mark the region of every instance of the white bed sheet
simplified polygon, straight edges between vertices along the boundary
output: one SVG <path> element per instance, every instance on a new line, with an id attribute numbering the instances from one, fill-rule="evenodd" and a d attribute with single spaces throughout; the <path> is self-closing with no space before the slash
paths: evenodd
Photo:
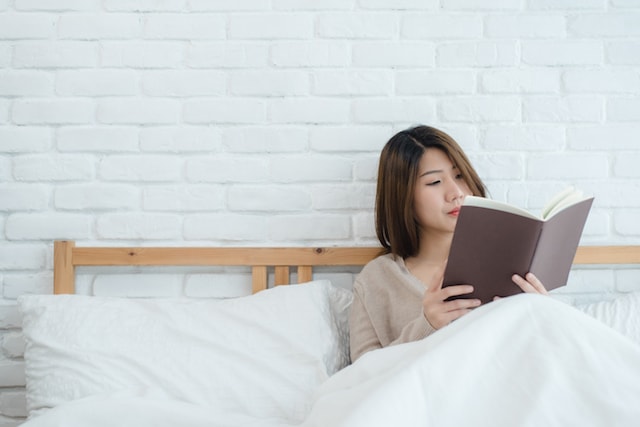
<path id="1" fill-rule="evenodd" d="M 97 427 L 118 425 L 159 427 L 242 426 L 280 427 L 298 425 L 305 427 L 440 426 L 600 426 L 637 426 L 640 415 L 640 346 L 592 317 L 551 298 L 531 295 L 520 295 L 483 306 L 424 340 L 373 351 L 330 378 L 320 386 L 313 400 L 310 412 L 302 424 L 280 419 L 255 419 L 242 414 L 219 411 L 214 406 L 201 406 L 174 400 L 152 390 L 131 390 L 114 394 L 94 396 L 61 405 L 25 423 L 23 427 Z"/>

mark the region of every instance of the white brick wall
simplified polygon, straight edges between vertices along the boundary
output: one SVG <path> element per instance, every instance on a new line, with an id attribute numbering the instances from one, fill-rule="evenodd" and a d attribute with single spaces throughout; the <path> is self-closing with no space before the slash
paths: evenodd
<path id="1" fill-rule="evenodd" d="M 640 231 L 640 3 L 636 0 L 482 0 L 276 0 L 216 1 L 194 0 L 0 0 L 0 427 L 19 425 L 25 415 L 22 335 L 15 301 L 20 294 L 51 292 L 52 240 L 66 238 L 85 244 L 282 245 L 375 244 L 372 210 L 377 160 L 382 145 L 395 131 L 418 122 L 445 128 L 461 142 L 488 183 L 493 197 L 536 210 L 555 192 L 572 183 L 597 197 L 582 242 L 586 244 L 639 243 Z M 131 275 L 87 273 L 78 281 L 82 290 L 107 294 L 209 296 L 210 271 L 186 275 L 170 274 L 159 288 L 150 292 L 145 284 L 161 281 L 156 273 L 136 287 Z M 566 296 L 588 299 L 640 289 L 638 270 L 575 270 Z M 321 273 L 348 287 L 353 271 Z M 228 280 L 250 289 L 243 274 L 234 272 Z"/>

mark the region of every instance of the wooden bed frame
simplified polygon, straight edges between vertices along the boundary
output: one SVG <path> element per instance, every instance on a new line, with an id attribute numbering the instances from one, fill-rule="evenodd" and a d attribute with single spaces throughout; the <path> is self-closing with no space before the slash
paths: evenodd
<path id="1" fill-rule="evenodd" d="M 246 266 L 252 269 L 252 289 L 253 293 L 266 289 L 269 269 L 273 267 L 276 286 L 289 284 L 290 267 L 297 267 L 297 279 L 300 284 L 312 280 L 313 268 L 317 266 L 362 266 L 382 252 L 379 247 L 176 247 L 77 247 L 74 241 L 54 241 L 54 294 L 75 294 L 76 266 Z M 574 264 L 640 264 L 640 246 L 580 246 L 574 259 Z"/>

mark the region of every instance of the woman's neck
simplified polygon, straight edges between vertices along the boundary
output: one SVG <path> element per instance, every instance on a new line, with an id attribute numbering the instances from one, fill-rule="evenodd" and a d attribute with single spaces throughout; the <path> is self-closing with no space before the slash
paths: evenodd
<path id="1" fill-rule="evenodd" d="M 413 261 L 422 264 L 427 264 L 444 265 L 446 262 L 449 254 L 453 233 L 434 233 L 426 234 L 426 233 L 421 236 L 421 243 L 418 253 L 412 257 Z"/>

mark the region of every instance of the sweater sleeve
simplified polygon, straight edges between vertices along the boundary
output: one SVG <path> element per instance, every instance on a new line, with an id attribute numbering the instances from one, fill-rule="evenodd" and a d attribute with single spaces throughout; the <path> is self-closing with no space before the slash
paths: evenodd
<path id="1" fill-rule="evenodd" d="M 367 306 L 363 293 L 362 286 L 354 285 L 354 296 L 350 312 L 349 325 L 350 323 L 350 350 L 352 362 L 356 360 L 366 352 L 387 346 L 405 343 L 419 340 L 424 338 L 435 331 L 421 311 L 417 317 L 402 327 L 401 334 L 391 341 L 387 340 L 388 336 L 383 338 L 387 342 L 382 342 L 381 338 L 375 328 L 370 315 L 369 311 L 384 310 L 384 304 L 375 307 Z M 386 304 L 393 303 L 392 301 L 385 301 Z"/>

